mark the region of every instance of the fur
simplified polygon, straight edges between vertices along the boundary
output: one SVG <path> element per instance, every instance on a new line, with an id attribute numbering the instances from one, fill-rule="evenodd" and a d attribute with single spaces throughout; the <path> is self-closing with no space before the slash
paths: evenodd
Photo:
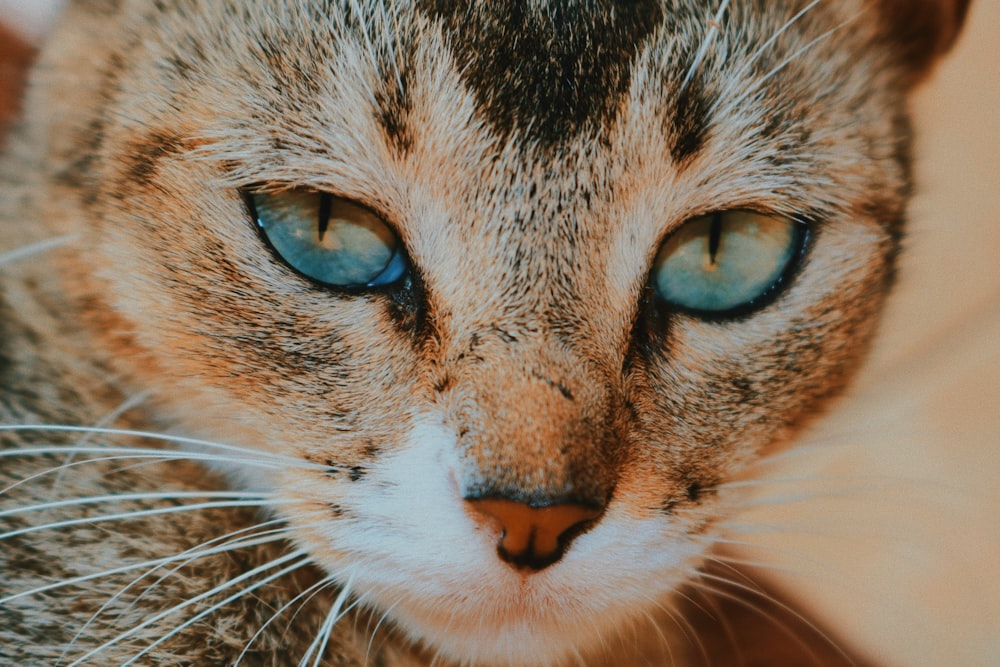
<path id="1" fill-rule="evenodd" d="M 898 23 L 899 3 L 724 2 L 594 3 L 156 2 L 81 0 L 70 5 L 36 72 L 23 125 L 6 160 L 4 234 L 18 245 L 56 237 L 63 247 L 4 269 L 3 424 L 116 425 L 189 437 L 180 450 L 96 433 L 58 435 L 22 428 L 3 434 L 5 449 L 58 444 L 100 457 L 91 446 L 148 447 L 167 462 L 135 468 L 110 462 L 71 466 L 52 478 L 31 476 L 73 458 L 8 456 L 2 473 L 12 487 L 1 500 L 7 531 L 0 595 L 176 554 L 275 516 L 275 541 L 198 558 L 137 594 L 128 571 L 5 601 L 1 656 L 21 664 L 49 664 L 61 657 L 102 663 L 217 664 L 234 662 L 246 648 L 261 664 L 283 664 L 285 651 L 341 664 L 546 665 L 595 657 L 692 577 L 742 496 L 738 478 L 761 454 L 781 448 L 843 387 L 867 346 L 893 273 L 911 182 L 906 96 L 961 26 L 965 4 L 925 2 L 912 22 Z M 693 216 L 737 207 L 793 216 L 809 223 L 814 239 L 790 287 L 765 309 L 715 321 L 672 312 L 649 294 L 650 266 L 663 239 Z M 401 237 L 413 270 L 401 284 L 363 293 L 318 288 L 275 259 L 248 218 L 243 192 L 306 187 L 353 199 L 379 214 Z M 555 564 L 527 574 L 497 557 L 498 528 L 467 501 L 498 497 L 533 506 L 570 503 L 598 509 Z M 122 494 L 113 511 L 135 511 L 135 520 L 33 531 L 14 510 L 51 498 Z M 255 571 L 253 597 L 202 612 L 198 596 Z M 138 491 L 174 494 L 167 504 L 237 489 L 205 511 L 166 512 Z M 89 504 L 47 509 L 40 522 L 90 516 Z M 303 610 L 266 626 L 268 615 L 297 602 Z M 326 619 L 356 604 L 359 612 L 327 629 Z M 652 650 L 669 653 L 681 640 L 669 638 Z"/>

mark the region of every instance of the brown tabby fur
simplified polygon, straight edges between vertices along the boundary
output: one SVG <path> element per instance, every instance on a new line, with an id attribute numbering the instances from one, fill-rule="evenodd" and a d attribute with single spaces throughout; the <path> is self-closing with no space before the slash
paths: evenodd
<path id="1" fill-rule="evenodd" d="M 36 70 L 23 123 L 4 162 L 3 247 L 59 237 L 63 247 L 1 266 L 0 424 L 103 425 L 189 435 L 245 447 L 237 459 L 204 467 L 168 448 L 159 463 L 112 460 L 78 465 L 24 483 L 0 496 L 0 509 L 103 494 L 242 488 L 274 492 L 274 513 L 293 528 L 288 540 L 198 559 L 116 596 L 141 570 L 106 576 L 0 604 L 0 658 L 13 664 L 67 664 L 132 628 L 136 631 L 86 659 L 92 664 L 231 664 L 249 644 L 244 664 L 296 664 L 318 634 L 338 591 L 330 586 L 255 635 L 269 617 L 330 572 L 365 608 L 337 623 L 323 664 L 683 664 L 704 658 L 676 618 L 651 635 L 645 619 L 694 573 L 740 499 L 738 476 L 763 453 L 779 447 L 843 385 L 869 340 L 889 281 L 910 187 L 906 94 L 958 34 L 965 2 L 820 2 L 782 29 L 808 3 L 735 0 L 715 23 L 719 3 L 517 3 L 78 0 L 70 5 Z M 649 294 L 649 270 L 662 239 L 692 216 L 735 207 L 802 216 L 813 224 L 814 240 L 794 283 L 773 304 L 744 317 L 712 322 L 669 311 Z M 336 193 L 374 209 L 399 233 L 414 269 L 400 288 L 357 294 L 317 288 L 276 261 L 250 225 L 241 190 L 305 187 Z M 177 553 L 266 520 L 249 508 L 216 508 L 22 533 L 2 541 L 0 595 Z M 539 572 L 518 571 L 496 557 L 497 530 L 461 502 L 472 495 L 540 504 L 571 501 L 604 511 L 558 562 Z M 159 613 L 294 549 L 307 549 L 310 562 L 140 653 L 201 609 L 204 601 L 144 626 Z M 25 429 L 0 432 L 4 449 L 50 445 L 167 447 L 157 439 Z M 0 515 L 4 529 L 181 503 L 147 498 Z M 4 457 L 0 477 L 5 487 L 85 454 Z M 252 466 L 270 454 L 284 457 L 280 466 Z"/>

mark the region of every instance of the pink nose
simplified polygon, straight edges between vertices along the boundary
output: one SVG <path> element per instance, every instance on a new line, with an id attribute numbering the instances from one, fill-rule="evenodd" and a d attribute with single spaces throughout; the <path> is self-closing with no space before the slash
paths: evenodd
<path id="1" fill-rule="evenodd" d="M 498 525 L 501 531 L 497 548 L 498 554 L 504 561 L 519 569 L 541 570 L 558 561 L 574 538 L 591 526 L 604 513 L 602 508 L 597 509 L 574 503 L 561 503 L 535 507 L 528 504 L 503 498 L 488 497 L 467 500 L 474 517 L 479 521 Z"/>

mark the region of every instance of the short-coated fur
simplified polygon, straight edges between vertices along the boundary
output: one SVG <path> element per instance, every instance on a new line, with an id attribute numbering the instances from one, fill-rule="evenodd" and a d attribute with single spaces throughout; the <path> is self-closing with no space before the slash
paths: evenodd
<path id="1" fill-rule="evenodd" d="M 911 185 L 906 96 L 962 25 L 964 2 L 691 2 L 381 2 L 79 0 L 70 5 L 36 70 L 24 119 L 4 164 L 4 247 L 56 239 L 59 247 L 0 267 L 3 293 L 0 423 L 108 426 L 207 440 L 241 450 L 185 442 L 181 454 L 155 439 L 22 428 L 0 433 L 5 450 L 65 444 L 71 454 L 4 457 L 0 519 L 8 535 L 0 552 L 0 656 L 15 663 L 202 664 L 295 664 L 323 634 L 329 609 L 357 604 L 319 650 L 330 665 L 386 664 L 552 665 L 598 657 L 692 577 L 741 495 L 733 480 L 763 453 L 780 447 L 843 386 L 868 343 L 891 278 Z M 758 311 L 705 319 L 672 310 L 650 292 L 650 272 L 660 244 L 687 219 L 730 208 L 792 216 L 810 226 L 811 242 L 788 288 Z M 411 270 L 399 284 L 363 291 L 322 288 L 279 262 L 251 221 L 245 193 L 310 188 L 354 200 L 380 215 L 402 239 Z M 556 562 L 530 571 L 497 557 L 498 528 L 468 507 L 477 498 L 503 498 L 534 507 L 567 503 L 599 509 Z M 261 543 L 166 565 L 137 587 L 130 564 L 171 557 L 241 530 Z M 108 514 L 136 510 L 138 518 L 33 531 L 32 526 L 93 516 L 98 501 L 14 514 L 33 503 L 121 493 Z M 201 596 L 271 564 L 243 582 L 262 587 L 207 614 Z M 149 447 L 155 464 L 113 460 L 83 464 L 97 445 Z M 649 653 L 682 662 L 681 638 L 667 628 Z M 218 508 L 156 513 L 200 494 Z M 107 570 L 107 575 L 21 597 L 23 591 Z M 228 507 L 228 489 L 243 490 L 248 507 Z"/>

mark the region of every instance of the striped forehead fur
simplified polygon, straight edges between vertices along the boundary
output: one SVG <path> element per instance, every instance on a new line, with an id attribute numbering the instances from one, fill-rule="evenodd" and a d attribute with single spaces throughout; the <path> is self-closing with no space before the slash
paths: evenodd
<path id="1" fill-rule="evenodd" d="M 781 12 L 763 12 L 756 2 L 727 5 L 728 19 L 720 25 L 713 22 L 721 7 L 674 1 L 656 9 L 637 3 L 624 18 L 620 9 L 582 3 L 547 13 L 541 3 L 522 4 L 515 14 L 537 36 L 561 30 L 577 36 L 553 56 L 540 59 L 533 47 L 549 48 L 544 39 L 528 47 L 519 30 L 505 30 L 505 6 L 494 3 L 406 5 L 348 2 L 335 12 L 316 4 L 268 12 L 226 3 L 211 11 L 219 17 L 202 28 L 185 25 L 183 10 L 176 14 L 177 45 L 164 44 L 163 63 L 180 79 L 211 69 L 198 65 L 199 56 L 221 66 L 227 49 L 245 49 L 245 44 L 226 39 L 227 24 L 243 21 L 252 40 L 248 56 L 260 61 L 258 70 L 231 72 L 230 104 L 262 122 L 248 125 L 237 154 L 266 140 L 271 158 L 286 162 L 297 153 L 314 161 L 318 174 L 334 167 L 318 156 L 344 154 L 344 146 L 320 145 L 326 137 L 298 124 L 305 120 L 338 124 L 340 114 L 368 108 L 373 123 L 345 139 L 358 151 L 385 145 L 389 150 L 407 152 L 416 136 L 426 135 L 424 123 L 451 104 L 448 140 L 498 145 L 512 141 L 523 148 L 510 154 L 523 161 L 527 153 L 562 155 L 596 139 L 605 146 L 628 113 L 637 113 L 636 103 L 645 100 L 664 126 L 662 152 L 680 166 L 692 161 L 711 137 L 719 148 L 711 154 L 732 156 L 718 168 L 745 167 L 750 157 L 758 175 L 770 171 L 779 181 L 828 179 L 823 162 L 848 152 L 832 136 L 858 133 L 857 144 L 869 141 L 833 110 L 863 108 L 868 83 L 852 74 L 857 64 L 846 59 L 840 41 L 873 39 L 850 34 L 859 10 L 795 3 Z M 593 52 L 587 46 L 613 27 L 634 37 Z M 873 147 L 878 153 L 897 151 L 903 163 L 908 135 L 902 123 L 893 133 L 870 132 L 899 139 L 899 146 Z M 836 208 L 852 198 L 830 182 L 825 204 Z M 226 143 L 239 137 L 242 128 L 229 126 L 213 149 L 224 154 Z M 873 63 L 885 91 L 903 87 Z M 188 83 L 167 81 L 163 93 L 177 99 Z M 289 45 L 310 42 L 311 57 L 303 60 Z M 303 161 L 289 180 L 302 182 Z M 505 57 L 484 57 L 486 45 Z M 281 169 L 268 161 L 271 179 Z M 267 127 L 269 136 L 259 136 L 259 126 Z"/>

